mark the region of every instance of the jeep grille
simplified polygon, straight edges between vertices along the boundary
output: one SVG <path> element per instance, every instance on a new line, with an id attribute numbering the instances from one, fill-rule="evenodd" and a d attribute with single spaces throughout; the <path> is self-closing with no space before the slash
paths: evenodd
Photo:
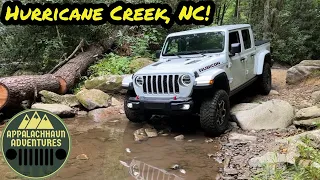
<path id="1" fill-rule="evenodd" d="M 179 82 L 178 84 L 179 79 L 179 75 L 151 75 L 149 76 L 143 76 L 143 82 L 144 80 L 143 87 L 143 92 L 146 94 L 174 94 L 179 93 L 180 89 L 179 88 Z"/>

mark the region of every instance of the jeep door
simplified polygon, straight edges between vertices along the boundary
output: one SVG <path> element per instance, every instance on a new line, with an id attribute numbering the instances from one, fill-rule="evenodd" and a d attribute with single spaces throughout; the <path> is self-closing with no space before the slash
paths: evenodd
<path id="1" fill-rule="evenodd" d="M 254 78 L 255 74 L 254 73 L 254 64 L 255 50 L 254 45 L 253 34 L 251 28 L 241 29 L 241 41 L 243 42 L 242 45 L 243 53 L 242 51 L 241 57 L 244 58 L 245 70 L 245 80 L 247 81 L 253 78 Z"/>
<path id="2" fill-rule="evenodd" d="M 241 44 L 241 53 L 238 53 L 230 56 L 229 62 L 231 62 L 226 70 L 226 71 L 230 73 L 232 77 L 229 77 L 230 86 L 231 90 L 233 90 L 238 87 L 242 85 L 245 81 L 245 64 L 242 55 L 243 47 Z M 240 31 L 238 30 L 234 31 L 230 31 L 228 41 L 229 41 L 228 49 L 229 47 L 228 52 L 232 51 L 231 50 L 231 45 L 237 43 L 238 43 L 242 44 L 240 36 Z"/>

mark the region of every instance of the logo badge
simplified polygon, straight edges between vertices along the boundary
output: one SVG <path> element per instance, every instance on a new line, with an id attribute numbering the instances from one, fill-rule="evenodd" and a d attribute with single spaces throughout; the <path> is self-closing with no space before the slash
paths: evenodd
<path id="1" fill-rule="evenodd" d="M 44 178 L 54 174 L 64 165 L 68 158 L 71 146 L 70 136 L 68 130 L 61 119 L 57 116 L 49 112 L 42 110 L 26 110 L 14 116 L 8 123 L 2 135 L 2 147 L 3 155 L 8 164 L 15 172 L 24 177 L 31 178 Z"/>

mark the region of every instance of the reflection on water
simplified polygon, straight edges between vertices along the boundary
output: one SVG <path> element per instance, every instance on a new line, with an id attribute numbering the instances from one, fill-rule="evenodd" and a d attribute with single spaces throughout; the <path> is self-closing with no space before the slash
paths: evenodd
<path id="1" fill-rule="evenodd" d="M 119 162 L 130 170 L 129 171 L 129 172 L 132 177 L 137 180 L 164 180 L 162 179 L 169 180 L 184 180 L 184 179 L 172 173 L 170 173 L 166 171 L 137 160 L 132 160 L 130 164 L 128 164 L 122 161 Z"/>

